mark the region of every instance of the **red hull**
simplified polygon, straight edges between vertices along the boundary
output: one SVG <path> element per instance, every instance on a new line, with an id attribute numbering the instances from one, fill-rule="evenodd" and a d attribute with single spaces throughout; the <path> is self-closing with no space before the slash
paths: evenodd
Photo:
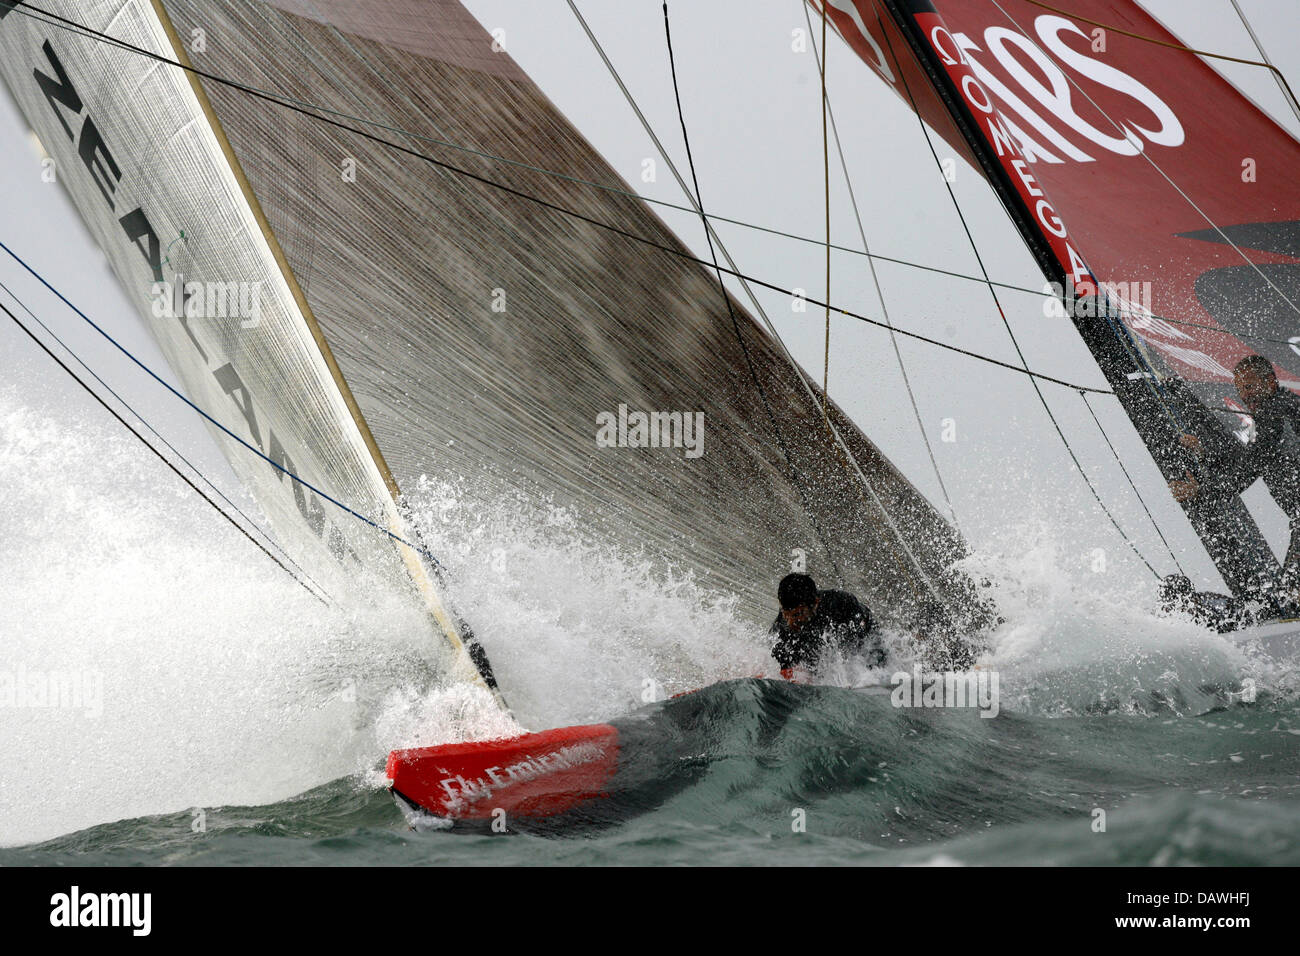
<path id="1" fill-rule="evenodd" d="M 616 766 L 619 749 L 619 732 L 612 725 L 600 724 L 555 729 L 506 739 L 394 751 L 388 756 L 387 773 L 397 794 L 436 816 L 464 820 L 490 820 L 498 810 L 509 816 L 542 817 L 563 813 L 583 802 L 603 797 Z"/>

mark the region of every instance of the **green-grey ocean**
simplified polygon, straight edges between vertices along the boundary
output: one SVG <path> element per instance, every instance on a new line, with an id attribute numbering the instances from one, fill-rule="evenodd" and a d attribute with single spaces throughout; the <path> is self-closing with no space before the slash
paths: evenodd
<path id="1" fill-rule="evenodd" d="M 1267 697 L 1252 703 L 1215 704 L 1183 716 L 1159 705 L 1146 714 L 1116 713 L 1060 717 L 1012 714 L 982 720 L 975 711 L 897 709 L 886 696 L 747 680 L 718 685 L 695 696 L 690 739 L 642 736 L 634 758 L 657 765 L 655 781 L 613 813 L 580 813 L 541 832 L 411 830 L 390 795 L 357 777 L 342 778 L 273 804 L 209 808 L 201 833 L 190 811 L 143 816 L 96 826 L 43 842 L 0 851 L 2 864 L 347 865 L 823 864 L 1300 865 L 1300 713 L 1294 703 Z M 659 718 L 685 701 L 656 704 L 643 715 L 649 723 Z"/>

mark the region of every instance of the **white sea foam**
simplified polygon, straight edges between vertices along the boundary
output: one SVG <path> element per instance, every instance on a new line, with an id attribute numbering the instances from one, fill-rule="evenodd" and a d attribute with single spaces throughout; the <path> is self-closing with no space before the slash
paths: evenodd
<path id="1" fill-rule="evenodd" d="M 375 769 L 390 749 L 510 735 L 520 731 L 608 718 L 635 708 L 643 699 L 771 669 L 760 635 L 735 620 L 728 605 L 686 580 L 660 580 L 643 559 L 625 559 L 581 541 L 576 527 L 558 512 L 526 531 L 520 509 L 510 505 L 487 517 L 444 508 L 431 542 L 457 571 L 457 602 L 490 653 L 519 721 L 502 713 L 483 689 L 437 683 L 427 616 L 410 602 L 354 595 L 347 608 L 324 608 L 111 422 L 98 425 L 48 406 L 30 407 L 12 390 L 0 392 L 0 484 L 8 499 L 0 515 L 0 626 L 5 666 L 36 672 L 92 672 L 102 677 L 102 707 L 0 709 L 0 845 L 32 842 L 105 821 L 195 808 L 273 802 L 350 773 L 379 783 Z M 417 511 L 435 501 L 426 487 L 411 496 Z"/>
<path id="2" fill-rule="evenodd" d="M 502 501 L 489 514 L 467 509 L 451 485 L 424 480 L 410 493 L 411 504 L 428 544 L 452 568 L 454 599 L 491 655 L 491 661 L 517 715 L 530 726 L 544 727 L 606 719 L 654 700 L 720 680 L 774 672 L 762 629 L 739 620 L 732 599 L 702 587 L 689 575 L 653 568 L 649 559 L 594 539 L 577 517 L 560 509 L 514 499 Z"/>
<path id="3" fill-rule="evenodd" d="M 1025 521 L 1008 536 L 1019 545 L 1010 553 L 981 555 L 968 563 L 973 574 L 993 581 L 991 593 L 1005 622 L 991 634 L 980 665 L 1001 672 L 1003 707 L 1030 712 L 1072 714 L 1101 710 L 1144 711 L 1167 706 L 1178 712 L 1203 710 L 1210 692 L 1239 686 L 1246 677 L 1271 685 L 1277 673 L 1268 662 L 1251 657 L 1227 637 L 1213 633 L 1183 617 L 1157 614 L 1156 578 L 1080 572 L 1076 555 L 1054 538 L 1048 525 Z"/>
<path id="4" fill-rule="evenodd" d="M 69 414 L 28 408 L 10 391 L 0 391 L 0 485 L 7 498 L 0 519 L 0 668 L 29 673 L 94 673 L 100 682 L 99 706 L 0 708 L 0 845 L 31 842 L 107 820 L 200 807 L 271 802 L 375 765 L 390 748 L 423 742 L 422 731 L 435 740 L 489 734 L 512 726 L 481 691 L 439 689 L 433 681 L 428 625 L 420 609 L 384 598 L 354 601 L 347 609 L 326 608 L 301 589 L 111 421 L 97 427 Z"/>

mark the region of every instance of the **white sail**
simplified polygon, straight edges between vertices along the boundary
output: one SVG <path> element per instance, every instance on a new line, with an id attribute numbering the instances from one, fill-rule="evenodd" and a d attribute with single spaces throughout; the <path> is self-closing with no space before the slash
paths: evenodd
<path id="1" fill-rule="evenodd" d="M 959 582 L 948 570 L 963 548 L 955 532 L 832 403 L 828 413 L 844 444 L 827 439 L 820 400 L 779 349 L 457 2 L 295 0 L 50 2 L 42 8 L 135 49 L 67 29 L 26 9 L 0 6 L 0 73 L 62 171 L 60 176 L 194 401 L 244 442 L 218 431 L 217 439 L 268 514 L 283 546 L 311 575 L 345 580 L 362 567 L 376 579 L 412 580 L 453 650 L 459 640 L 424 561 L 398 539 L 412 540 L 399 512 L 399 489 L 426 474 L 453 480 L 472 505 L 515 492 L 573 510 L 597 538 L 648 554 L 657 568 L 688 571 L 707 587 L 739 596 L 741 613 L 758 624 L 771 613 L 773 588 L 797 550 L 816 575 L 859 591 L 882 613 Z M 197 290 L 239 291 L 236 315 L 170 317 L 163 283 L 182 278 Z M 280 472 L 266 455 L 372 523 L 361 520 Z M 653 423 L 667 424 L 667 443 L 642 433 Z"/>

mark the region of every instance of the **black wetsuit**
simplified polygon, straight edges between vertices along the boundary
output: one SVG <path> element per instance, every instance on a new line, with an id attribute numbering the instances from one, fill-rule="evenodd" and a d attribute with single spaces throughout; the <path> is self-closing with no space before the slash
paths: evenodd
<path id="1" fill-rule="evenodd" d="M 885 660 L 885 652 L 873 630 L 871 612 L 850 593 L 836 590 L 820 590 L 818 594 L 819 602 L 813 616 L 797 630 L 788 626 L 779 613 L 769 632 L 777 639 L 771 653 L 783 670 L 795 667 L 815 670 L 826 646 L 831 645 L 851 653 L 865 652 L 869 666 L 882 666 Z"/>
<path id="2" fill-rule="evenodd" d="M 1228 499 L 1243 492 L 1255 481 L 1262 478 L 1275 501 L 1291 521 L 1291 537 L 1283 568 L 1290 577 L 1300 576 L 1300 397 L 1281 386 L 1277 391 L 1253 410 L 1255 438 L 1239 453 L 1214 459 L 1207 463 L 1206 475 L 1198 492 L 1210 504 Z"/>

